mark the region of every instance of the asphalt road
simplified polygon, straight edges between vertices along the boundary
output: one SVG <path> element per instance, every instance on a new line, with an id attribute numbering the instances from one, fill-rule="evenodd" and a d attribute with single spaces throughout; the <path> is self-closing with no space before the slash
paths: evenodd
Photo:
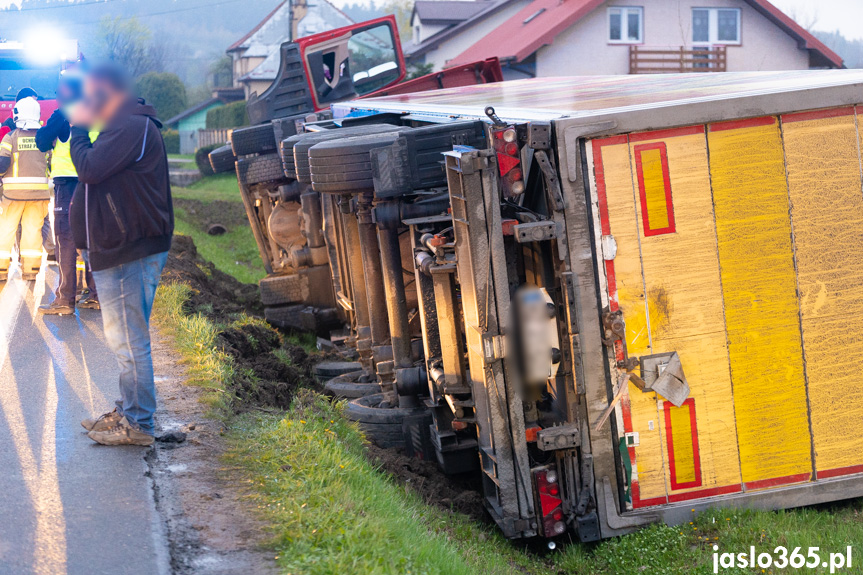
<path id="1" fill-rule="evenodd" d="M 167 551 L 144 458 L 146 447 L 102 447 L 87 438 L 79 420 L 111 410 L 117 391 L 117 366 L 104 342 L 99 311 L 81 310 L 78 316 L 38 316 L 38 306 L 51 300 L 52 287 L 56 284 L 56 268 L 44 268 L 36 282 L 23 282 L 17 272 L 0 291 L 0 575 L 57 575 L 134 574 L 161 575 L 169 572 Z"/>

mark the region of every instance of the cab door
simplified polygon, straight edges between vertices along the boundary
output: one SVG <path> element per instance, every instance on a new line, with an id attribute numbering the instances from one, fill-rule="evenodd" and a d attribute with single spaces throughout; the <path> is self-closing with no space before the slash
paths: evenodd
<path id="1" fill-rule="evenodd" d="M 326 109 L 333 103 L 359 97 L 399 83 L 405 77 L 406 69 L 395 17 L 391 15 L 384 17 L 298 39 L 296 43 L 299 47 L 301 59 L 306 72 L 315 111 Z"/>

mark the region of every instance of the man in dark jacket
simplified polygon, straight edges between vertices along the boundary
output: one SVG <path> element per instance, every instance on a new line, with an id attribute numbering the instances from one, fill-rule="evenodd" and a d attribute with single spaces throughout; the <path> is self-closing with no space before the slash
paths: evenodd
<path id="1" fill-rule="evenodd" d="M 105 445 L 152 445 L 154 432 L 153 417 L 156 408 L 155 387 L 150 345 L 149 320 L 155 294 L 171 243 L 174 221 L 166 152 L 155 110 L 130 94 L 127 76 L 114 66 L 101 66 L 90 71 L 84 84 L 85 100 L 68 112 L 71 129 L 71 157 L 80 179 L 70 209 L 70 222 L 76 246 L 84 251 L 99 291 L 106 342 L 116 355 L 120 368 L 120 397 L 113 412 L 82 422 L 92 440 Z M 95 142 L 90 142 L 89 127 L 98 127 L 99 135 Z"/>

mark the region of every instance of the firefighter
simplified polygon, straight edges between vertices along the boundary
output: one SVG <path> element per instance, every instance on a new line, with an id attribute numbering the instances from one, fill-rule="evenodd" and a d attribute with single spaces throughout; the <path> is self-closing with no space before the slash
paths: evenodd
<path id="1" fill-rule="evenodd" d="M 12 113 L 16 129 L 5 136 L 0 144 L 0 171 L 2 175 L 3 195 L 0 201 L 0 218 L 0 281 L 6 281 L 17 231 L 20 223 L 22 231 L 19 247 L 23 278 L 26 282 L 35 278 L 41 266 L 42 250 L 41 230 L 48 211 L 50 197 L 49 180 L 47 176 L 48 156 L 37 149 L 35 135 L 40 126 L 40 105 L 34 97 L 25 97 L 16 103 Z"/>
<path id="2" fill-rule="evenodd" d="M 70 315 L 75 313 L 78 276 L 76 264 L 78 252 L 75 246 L 69 221 L 69 209 L 78 181 L 77 173 L 70 157 L 70 134 L 71 128 L 66 116 L 67 110 L 81 100 L 83 78 L 79 69 L 71 68 L 61 74 L 57 92 L 60 108 L 54 112 L 45 125 L 36 133 L 36 143 L 41 152 L 51 152 L 50 174 L 54 185 L 54 234 L 59 263 L 60 280 L 53 303 L 39 307 L 40 313 L 51 315 Z M 77 303 L 78 308 L 100 309 L 96 288 L 89 267 L 86 267 L 86 282 L 90 292 Z M 98 132 L 90 131 L 91 140 L 95 140 Z"/>

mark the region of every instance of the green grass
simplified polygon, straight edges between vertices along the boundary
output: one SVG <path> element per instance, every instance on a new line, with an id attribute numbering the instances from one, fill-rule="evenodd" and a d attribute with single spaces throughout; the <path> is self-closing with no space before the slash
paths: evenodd
<path id="1" fill-rule="evenodd" d="M 194 154 L 168 154 L 168 157 L 169 161 L 175 159 L 187 159 L 194 160 L 195 156 Z"/>
<path id="2" fill-rule="evenodd" d="M 203 178 L 187 188 L 172 188 L 172 192 L 175 197 L 199 200 L 199 201 L 218 200 L 242 203 L 242 199 L 239 192 L 236 176 L 232 173 L 223 173 Z"/>
<path id="3" fill-rule="evenodd" d="M 177 205 L 175 209 L 175 233 L 191 236 L 201 256 L 210 261 L 220 270 L 231 275 L 244 283 L 256 283 L 266 275 L 250 225 L 238 225 L 226 234 L 219 236 L 210 236 L 187 219 L 185 211 Z M 205 202 L 217 200 L 238 203 L 237 209 L 242 209 L 242 200 L 239 193 L 235 176 L 228 174 L 220 174 L 200 180 L 188 188 L 173 188 L 173 193 L 176 198 L 195 200 Z"/>
<path id="4" fill-rule="evenodd" d="M 206 388 L 205 399 L 228 426 L 231 448 L 228 458 L 249 484 L 251 500 L 269 527 L 274 553 L 283 574 L 395 573 L 498 574 L 675 575 L 706 575 L 713 572 L 713 545 L 719 546 L 719 553 L 747 553 L 752 545 L 758 554 L 784 546 L 789 554 L 798 546 L 805 555 L 809 546 L 819 546 L 822 560 L 852 544 L 855 564 L 836 573 L 863 575 L 863 499 L 830 505 L 777 512 L 710 510 L 680 526 L 655 525 L 624 537 L 585 545 L 573 543 L 545 556 L 532 553 L 502 538 L 497 529 L 432 507 L 379 471 L 364 457 L 361 433 L 341 416 L 339 407 L 318 396 L 303 395 L 286 414 L 247 413 L 235 418 L 229 408 L 234 398 L 226 390 L 235 375 L 231 358 L 217 349 L 215 340 L 220 328 L 201 315 L 186 316 L 182 307 L 188 296 L 188 286 L 160 285 L 153 320 L 170 336 L 189 370 L 189 383 Z M 259 262 L 251 233 L 221 245 L 213 241 L 232 236 L 212 237 L 190 230 L 204 258 L 218 261 L 220 253 L 246 243 L 248 262 Z M 216 176 L 179 192 L 178 197 L 227 199 L 233 194 L 239 200 L 233 180 Z M 231 262 L 234 255 L 216 264 L 225 271 L 244 279 L 248 270 Z M 828 573 L 829 569 L 804 569 L 766 569 L 765 574 L 794 573 Z M 719 570 L 727 575 L 760 574 L 763 570 L 737 567 Z M 310 350 L 314 348 L 313 336 L 285 336 Z M 235 323 L 261 320 L 239 317 Z M 185 225 L 178 214 L 178 232 Z"/>
<path id="5" fill-rule="evenodd" d="M 190 289 L 187 285 L 174 283 L 162 283 L 158 288 L 153 310 L 153 322 L 169 336 L 187 368 L 187 383 L 201 387 L 205 389 L 204 401 L 218 410 L 226 411 L 230 398 L 226 391 L 234 375 L 231 357 L 216 348 L 216 339 L 219 332 L 218 327 L 202 314 L 187 315 L 183 307 L 189 297 Z"/>
<path id="6" fill-rule="evenodd" d="M 549 569 L 506 542 L 494 529 L 426 505 L 413 494 L 396 485 L 365 458 L 362 434 L 341 416 L 340 408 L 317 394 L 300 394 L 287 415 L 246 414 L 234 422 L 229 433 L 232 446 L 228 460 L 249 474 L 254 501 L 271 527 L 272 543 L 282 573 L 325 574 L 362 573 L 399 574 L 416 573 L 456 575 L 465 574 L 503 575 L 516 572 L 551 573 Z"/>

